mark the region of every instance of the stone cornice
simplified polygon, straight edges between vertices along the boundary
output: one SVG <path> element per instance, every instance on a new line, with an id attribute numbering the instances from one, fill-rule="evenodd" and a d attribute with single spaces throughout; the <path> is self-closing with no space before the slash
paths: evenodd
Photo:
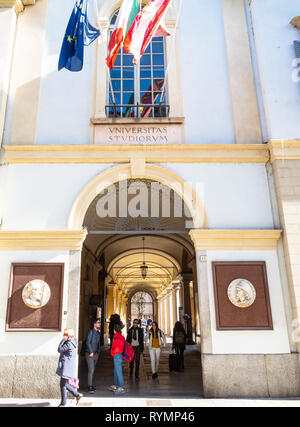
<path id="1" fill-rule="evenodd" d="M 0 231 L 0 250 L 57 250 L 76 251 L 80 251 L 87 234 L 87 230 L 76 230 L 72 231 L 68 230 L 61 230 L 59 231 Z"/>
<path id="2" fill-rule="evenodd" d="M 111 164 L 130 163 L 132 159 L 139 158 L 143 158 L 146 163 L 267 163 L 269 160 L 269 154 L 268 147 L 262 144 L 240 145 L 235 144 L 227 145 L 212 144 L 210 145 L 191 145 L 188 144 L 184 145 L 88 145 L 76 146 L 72 145 L 64 146 L 51 145 L 17 146 L 12 145 L 4 147 L 5 153 L 4 159 L 6 164 L 29 164 L 33 163 L 40 164 L 57 164 L 104 163 Z"/>
<path id="3" fill-rule="evenodd" d="M 196 251 L 205 250 L 275 250 L 282 231 L 280 230 L 220 230 L 200 229 L 190 231 L 190 236 L 194 244 Z"/>
<path id="4" fill-rule="evenodd" d="M 24 12 L 23 11 L 26 5 L 34 5 L 36 2 L 36 0 L 0 0 L 0 8 L 7 8 L 14 7 L 16 13 Z"/>
<path id="5" fill-rule="evenodd" d="M 270 162 L 273 163 L 277 160 L 300 160 L 300 140 L 272 140 L 268 143 L 268 147 L 270 152 Z"/>
<path id="6" fill-rule="evenodd" d="M 205 144 L 191 145 L 187 144 L 181 145 L 78 145 L 34 145 L 30 146 L 16 145 L 12 145 L 4 146 L 4 164 L 82 164 L 86 163 L 91 164 L 120 164 L 129 163 L 134 159 L 142 159 L 146 163 L 262 163 L 273 162 L 277 160 L 300 160 L 300 139 L 298 140 L 272 140 L 265 144 L 258 144 L 242 145 L 235 144 L 225 145 L 215 144 L 203 145 Z"/>

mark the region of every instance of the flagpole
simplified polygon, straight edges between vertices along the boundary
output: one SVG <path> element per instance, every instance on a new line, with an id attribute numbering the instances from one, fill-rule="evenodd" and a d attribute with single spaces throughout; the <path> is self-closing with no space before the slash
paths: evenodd
<path id="1" fill-rule="evenodd" d="M 108 78 L 110 88 L 113 102 L 114 106 L 116 106 L 115 98 L 113 88 L 110 73 L 110 71 L 107 66 L 106 69 L 106 71 Z M 98 19 L 98 13 L 97 15 L 97 21 L 100 32 L 100 34 L 104 48 L 105 50 L 105 43 L 103 35 L 103 31 L 100 23 Z M 108 30 L 109 32 L 109 29 Z M 108 100 L 109 102 L 109 99 Z"/>
<path id="2" fill-rule="evenodd" d="M 138 94 L 137 107 L 140 103 L 140 99 L 141 95 L 140 90 L 140 62 L 134 65 L 134 66 L 136 70 L 135 75 L 137 76 L 136 79 L 137 94 Z M 141 116 L 141 110 L 138 106 L 137 108 L 137 117 L 140 118 Z M 142 9 L 142 0 L 139 0 L 139 13 Z"/>

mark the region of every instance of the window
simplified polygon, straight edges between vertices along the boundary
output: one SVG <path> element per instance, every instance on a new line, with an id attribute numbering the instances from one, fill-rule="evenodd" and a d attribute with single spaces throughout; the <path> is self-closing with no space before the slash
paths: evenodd
<path id="1" fill-rule="evenodd" d="M 110 77 L 106 109 L 106 113 L 107 117 L 129 118 L 132 117 L 138 118 L 155 117 L 167 117 L 169 112 L 169 107 L 166 102 L 167 98 L 165 80 L 165 42 L 163 37 L 154 37 L 141 59 L 139 64 L 133 66 L 133 56 L 125 53 L 123 47 L 120 51 L 117 57 L 113 68 L 110 72 Z M 118 9 L 114 14 L 110 22 L 109 33 L 111 36 L 118 13 Z"/>

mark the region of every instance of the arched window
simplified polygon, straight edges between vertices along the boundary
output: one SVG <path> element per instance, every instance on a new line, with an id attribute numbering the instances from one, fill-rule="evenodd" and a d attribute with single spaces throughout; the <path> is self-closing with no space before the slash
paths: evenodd
<path id="1" fill-rule="evenodd" d="M 167 104 L 167 97 L 165 81 L 166 64 L 165 55 L 165 42 L 163 37 L 154 37 L 141 58 L 139 64 L 133 66 L 133 56 L 125 53 L 123 48 L 120 50 L 115 62 L 114 67 L 110 72 L 110 81 L 108 87 L 107 94 L 106 117 L 125 118 L 167 117 L 169 113 L 169 107 Z M 109 35 L 112 34 L 119 10 L 117 10 L 113 15 L 110 22 Z"/>
<path id="2" fill-rule="evenodd" d="M 153 319 L 153 300 L 150 294 L 146 292 L 141 291 L 136 293 L 135 293 L 131 300 L 131 321 L 135 318 L 143 318 L 147 320 L 149 319 Z"/>

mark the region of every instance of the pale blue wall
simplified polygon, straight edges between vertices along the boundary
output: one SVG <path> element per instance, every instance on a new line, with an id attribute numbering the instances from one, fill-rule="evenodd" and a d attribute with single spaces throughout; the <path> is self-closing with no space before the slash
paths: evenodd
<path id="1" fill-rule="evenodd" d="M 81 72 L 71 72 L 65 69 L 58 72 L 57 67 L 62 42 L 67 25 L 75 0 L 51 0 L 48 3 L 48 9 L 46 35 L 46 48 L 43 61 L 43 75 L 41 83 L 40 104 L 38 121 L 37 144 L 88 144 L 90 137 L 90 127 L 89 125 L 91 116 L 93 72 L 92 68 L 93 54 L 93 49 L 96 45 L 85 48 L 85 53 L 84 67 Z"/>
<path id="2" fill-rule="evenodd" d="M 186 121 L 186 142 L 192 144 L 219 144 L 234 143 L 234 134 L 231 101 L 228 74 L 225 39 L 221 0 L 189 0 L 184 2 L 180 21 L 181 37 L 181 55 L 184 109 Z"/>
<path id="3" fill-rule="evenodd" d="M 262 97 L 266 119 L 266 135 L 268 139 L 287 139 L 300 138 L 300 84 L 293 81 L 292 74 L 296 67 L 292 65 L 295 55 L 293 41 L 300 39 L 300 35 L 289 23 L 293 17 L 300 15 L 300 0 L 252 0 L 251 6 L 251 10 L 254 32 L 255 54 L 257 61 L 262 92 Z"/>

